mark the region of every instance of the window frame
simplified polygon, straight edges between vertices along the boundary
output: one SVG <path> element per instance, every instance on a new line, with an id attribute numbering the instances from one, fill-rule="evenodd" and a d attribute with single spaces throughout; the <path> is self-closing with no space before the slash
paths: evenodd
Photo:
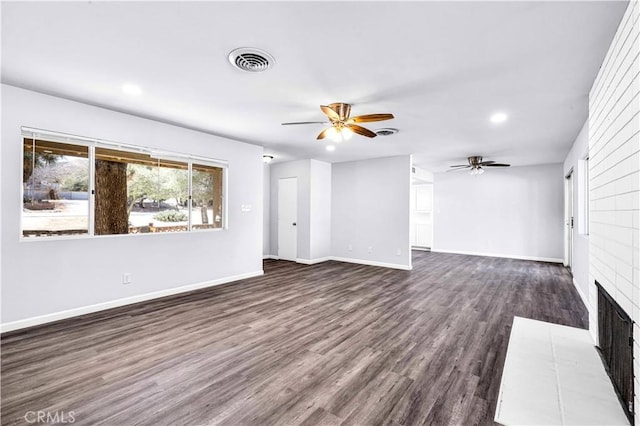
<path id="1" fill-rule="evenodd" d="M 228 164 L 226 160 L 155 149 L 148 147 L 121 143 L 51 131 L 31 128 L 22 126 L 20 135 L 21 139 L 21 170 L 24 170 L 24 151 L 25 139 L 39 140 L 87 147 L 89 165 L 88 232 L 84 234 L 78 234 L 43 236 L 24 236 L 23 203 L 25 187 L 22 181 L 20 185 L 19 241 L 27 242 L 93 238 L 126 237 L 146 235 L 159 235 L 225 231 L 228 230 L 228 204 L 227 200 L 228 180 Z M 96 148 L 102 148 L 120 151 L 124 153 L 135 153 L 144 154 L 159 160 L 177 161 L 187 164 L 188 196 L 188 225 L 186 231 L 174 232 L 158 232 L 115 234 L 95 235 L 95 152 Z M 220 227 L 192 229 L 192 173 L 194 164 L 212 167 L 220 168 L 222 180 L 221 184 L 222 222 Z"/>
<path id="2" fill-rule="evenodd" d="M 23 215 L 25 191 L 23 181 L 20 185 L 19 222 L 19 235 L 20 241 L 45 241 L 67 239 L 85 239 L 93 236 L 93 204 L 93 198 L 94 166 L 92 163 L 92 155 L 93 147 L 89 144 L 83 141 L 75 141 L 59 138 L 46 138 L 45 134 L 38 133 L 34 133 L 28 136 L 23 129 L 21 135 L 21 170 L 24 170 L 24 160 L 25 150 L 24 152 L 25 139 L 31 139 L 34 144 L 37 139 L 44 140 L 50 142 L 70 144 L 87 147 L 88 151 L 89 171 L 88 184 L 89 188 L 88 193 L 88 224 L 87 233 L 81 234 L 77 234 L 57 235 L 44 237 L 34 236 L 24 236 L 24 215 Z"/>
<path id="3" fill-rule="evenodd" d="M 227 181 L 228 167 L 221 167 L 214 162 L 207 162 L 205 159 L 189 162 L 189 208 L 190 212 L 189 217 L 189 232 L 202 232 L 220 230 L 227 230 L 228 226 L 227 193 Z M 193 210 L 192 201 L 192 170 L 193 164 L 201 165 L 204 166 L 217 167 L 222 169 L 222 186 L 221 193 L 222 204 L 221 208 L 222 212 L 222 220 L 221 227 L 217 228 L 203 228 L 191 229 L 191 211 Z"/>

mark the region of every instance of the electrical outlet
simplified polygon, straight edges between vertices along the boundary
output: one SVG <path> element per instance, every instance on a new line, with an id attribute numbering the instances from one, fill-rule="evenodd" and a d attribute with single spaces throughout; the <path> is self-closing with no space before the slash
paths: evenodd
<path id="1" fill-rule="evenodd" d="M 373 247 L 369 246 L 367 249 L 368 254 L 369 253 L 372 253 L 373 251 Z"/>
<path id="2" fill-rule="evenodd" d="M 132 274 L 130 273 L 123 273 L 122 279 L 122 283 L 125 284 L 130 284 L 132 281 Z"/>
<path id="3" fill-rule="evenodd" d="M 348 246 L 348 251 L 353 251 L 353 247 L 350 243 Z"/>
<path id="4" fill-rule="evenodd" d="M 397 249 L 396 255 L 399 256 L 401 256 L 401 249 Z"/>

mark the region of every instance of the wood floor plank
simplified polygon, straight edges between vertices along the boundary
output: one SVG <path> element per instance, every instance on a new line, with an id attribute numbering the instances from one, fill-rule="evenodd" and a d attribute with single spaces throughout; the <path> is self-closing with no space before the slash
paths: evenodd
<path id="1" fill-rule="evenodd" d="M 557 264 L 506 259 L 423 252 L 415 252 L 412 272 L 336 262 L 308 265 L 266 260 L 264 276 L 93 314 L 3 335 L 1 342 L 1 425 L 24 425 L 27 411 L 74 412 L 77 425 L 184 425 L 217 424 L 240 425 L 404 425 L 431 424 L 491 425 L 512 321 L 514 315 L 585 328 L 589 317 L 566 269 Z"/>

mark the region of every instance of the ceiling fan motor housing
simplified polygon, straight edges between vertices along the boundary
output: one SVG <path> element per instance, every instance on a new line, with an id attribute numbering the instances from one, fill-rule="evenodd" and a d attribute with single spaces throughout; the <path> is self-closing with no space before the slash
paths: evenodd
<path id="1" fill-rule="evenodd" d="M 349 118 L 350 114 L 351 105 L 350 104 L 342 103 L 333 103 L 327 106 L 330 108 L 338 114 L 340 118 L 340 121 L 344 121 Z"/>
<path id="2" fill-rule="evenodd" d="M 472 156 L 468 157 L 469 164 L 472 166 L 478 166 L 482 162 L 483 158 L 482 156 Z"/>

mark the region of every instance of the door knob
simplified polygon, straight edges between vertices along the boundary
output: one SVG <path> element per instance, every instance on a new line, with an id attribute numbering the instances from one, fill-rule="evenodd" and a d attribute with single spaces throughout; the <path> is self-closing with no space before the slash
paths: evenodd
<path id="1" fill-rule="evenodd" d="M 296 226 L 296 222 L 294 222 L 293 221 L 292 226 Z"/>

